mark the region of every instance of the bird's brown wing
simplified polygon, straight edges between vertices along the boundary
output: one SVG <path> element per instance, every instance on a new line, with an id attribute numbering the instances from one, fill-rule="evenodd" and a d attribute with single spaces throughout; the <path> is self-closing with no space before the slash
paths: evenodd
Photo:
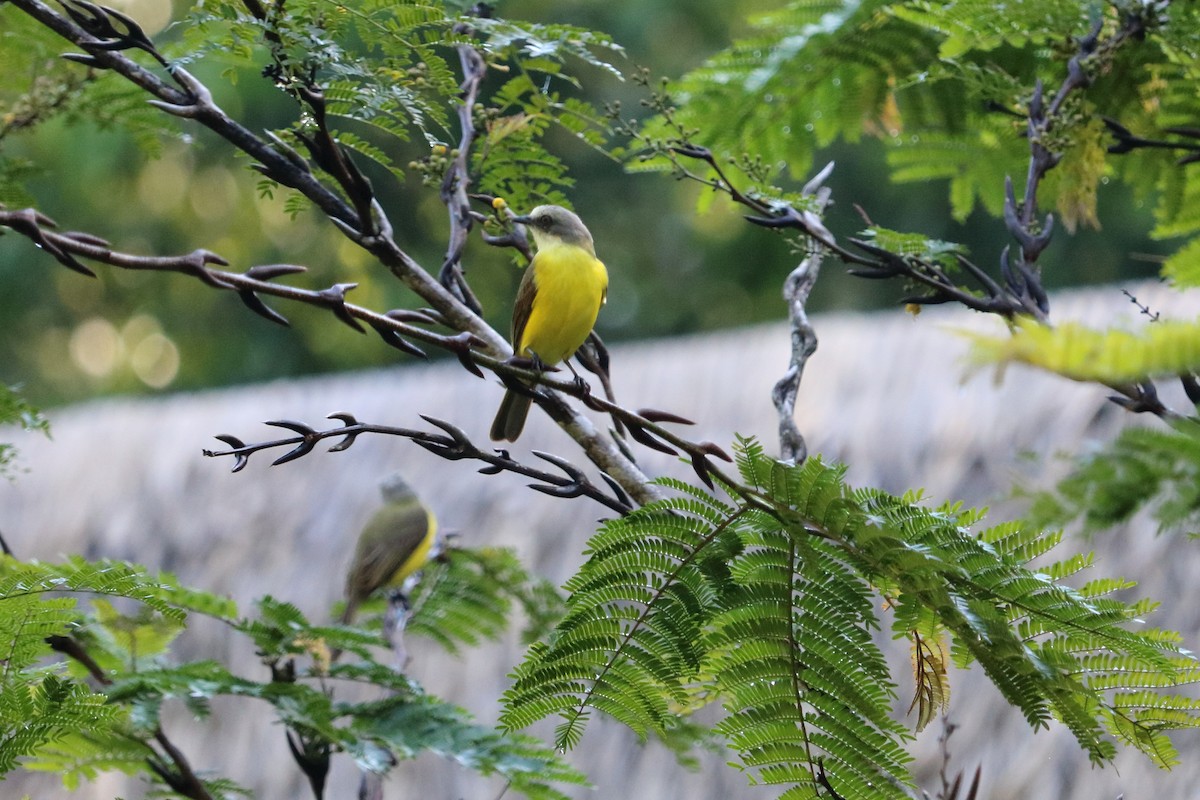
<path id="1" fill-rule="evenodd" d="M 537 293 L 537 287 L 534 275 L 537 256 L 526 268 L 522 280 L 519 286 L 513 309 L 511 341 L 515 355 L 523 355 L 521 351 L 521 339 L 530 316 Z"/>
<path id="2" fill-rule="evenodd" d="M 393 576 L 420 545 L 428 530 L 427 511 L 416 502 L 399 507 L 385 507 L 367 524 L 372 530 L 360 536 L 353 566 L 347 577 L 346 595 L 358 602 L 363 601 L 375 591 L 388 584 Z"/>

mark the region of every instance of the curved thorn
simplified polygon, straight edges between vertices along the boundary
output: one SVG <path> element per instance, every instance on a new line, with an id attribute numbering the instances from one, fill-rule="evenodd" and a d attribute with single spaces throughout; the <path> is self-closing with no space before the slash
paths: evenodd
<path id="1" fill-rule="evenodd" d="M 650 422 L 659 423 L 666 422 L 687 425 L 695 425 L 694 421 L 688 419 L 670 412 L 663 411 L 650 408 L 642 408 L 637 410 L 637 414 Z"/>
<path id="2" fill-rule="evenodd" d="M 577 481 L 581 481 L 585 479 L 585 475 L 580 469 L 570 462 L 556 455 L 544 451 L 532 450 L 532 454 L 556 466 L 573 479 Z"/>
<path id="3" fill-rule="evenodd" d="M 97 278 L 96 273 L 81 263 L 68 253 L 46 243 L 42 243 L 40 246 L 52 255 L 59 263 L 73 271 L 92 278 Z"/>
<path id="4" fill-rule="evenodd" d="M 235 436 L 226 434 L 223 434 L 213 437 L 236 449 L 245 447 L 245 443 L 242 440 Z"/>
<path id="5" fill-rule="evenodd" d="M 264 423 L 270 426 L 285 428 L 307 437 L 315 434 L 316 432 L 312 427 L 302 422 L 290 420 L 275 420 Z"/>
<path id="6" fill-rule="evenodd" d="M 929 294 L 925 295 L 911 295 L 900 298 L 898 302 L 905 305 L 911 304 L 920 305 L 933 305 L 947 303 L 952 301 L 951 297 L 947 295 Z"/>
<path id="7" fill-rule="evenodd" d="M 700 480 L 710 489 L 715 489 L 712 479 L 709 466 L 705 457 L 701 455 L 694 455 L 690 460 L 694 471 Z"/>
<path id="8" fill-rule="evenodd" d="M 419 446 L 447 460 L 459 460 L 465 457 L 457 446 L 449 440 L 415 439 L 413 441 Z"/>
<path id="9" fill-rule="evenodd" d="M 365 330 L 353 316 L 351 316 L 345 304 L 345 295 L 347 291 L 357 287 L 358 283 L 339 283 L 317 292 L 318 296 L 322 298 L 338 319 L 353 329 L 364 334 Z"/>
<path id="10" fill-rule="evenodd" d="M 581 496 L 583 493 L 583 489 L 578 483 L 570 483 L 559 486 L 540 484 L 527 484 L 527 487 L 534 490 L 551 496 L 563 498 L 572 498 Z"/>
<path id="11" fill-rule="evenodd" d="M 258 280 L 268 281 L 280 276 L 307 272 L 307 268 L 303 266 L 292 264 L 271 264 L 267 265 L 260 265 L 254 266 L 244 272 L 244 276 Z"/>
<path id="12" fill-rule="evenodd" d="M 328 452 L 340 452 L 346 450 L 353 445 L 360 432 L 353 432 L 348 434 L 339 442 L 329 448 Z"/>
<path id="13" fill-rule="evenodd" d="M 106 248 L 111 247 L 111 243 L 103 238 L 87 232 L 79 231 L 71 231 L 62 233 L 62 235 L 80 243 L 93 246 Z"/>
<path id="14" fill-rule="evenodd" d="M 601 472 L 600 475 L 613 492 L 619 502 L 628 508 L 632 508 L 632 503 L 628 494 L 618 482 L 606 473 Z"/>
<path id="15" fill-rule="evenodd" d="M 486 376 L 475 362 L 471 348 L 471 343 L 476 340 L 474 336 L 468 332 L 463 332 L 447 339 L 463 367 L 471 373 L 482 379 Z"/>
<path id="16" fill-rule="evenodd" d="M 386 344 L 407 354 L 427 360 L 428 356 L 425 351 L 403 338 L 399 333 L 378 323 L 372 321 L 370 324 L 375 331 Z"/>
<path id="17" fill-rule="evenodd" d="M 155 100 L 150 100 L 146 103 L 169 114 L 183 118 L 193 118 L 199 115 L 200 108 L 193 104 L 183 105 L 170 103 L 165 101 Z"/>
<path id="18" fill-rule="evenodd" d="M 75 53 L 64 53 L 61 57 L 67 60 L 87 66 L 96 69 L 104 69 L 108 68 L 92 55 Z"/>
<path id="19" fill-rule="evenodd" d="M 699 449 L 708 454 L 723 460 L 731 464 L 734 460 L 724 449 L 714 442 L 705 440 L 698 445 Z"/>
<path id="20" fill-rule="evenodd" d="M 638 425 L 627 423 L 627 427 L 632 438 L 644 445 L 652 449 L 671 455 L 679 455 L 675 449 L 651 435 L 646 429 Z"/>
<path id="21" fill-rule="evenodd" d="M 248 289 L 238 290 L 237 294 L 244 304 L 252 311 L 270 321 L 286 327 L 290 327 L 289 321 L 280 313 L 266 305 L 264 301 L 254 292 Z"/>
<path id="22" fill-rule="evenodd" d="M 848 274 L 866 279 L 876 280 L 893 278 L 901 274 L 900 270 L 893 268 L 864 268 L 856 267 L 845 270 Z"/>
<path id="23" fill-rule="evenodd" d="M 751 215 L 743 215 L 744 219 L 751 223 L 762 227 L 771 228 L 775 228 L 796 227 L 796 218 L 791 215 L 785 215 L 774 217 L 762 217 Z"/>
<path id="24" fill-rule="evenodd" d="M 462 444 L 469 444 L 470 440 L 462 429 L 450 423 L 431 416 L 420 414 L 422 419 L 446 432 L 456 442 Z"/>
<path id="25" fill-rule="evenodd" d="M 278 466 L 306 455 L 312 451 L 315 445 L 315 440 L 306 439 L 290 451 L 272 462 L 272 466 Z"/>
<path id="26" fill-rule="evenodd" d="M 440 324 L 440 321 L 429 315 L 426 311 L 411 309 L 393 309 L 383 315 L 398 322 L 406 323 L 429 324 Z"/>

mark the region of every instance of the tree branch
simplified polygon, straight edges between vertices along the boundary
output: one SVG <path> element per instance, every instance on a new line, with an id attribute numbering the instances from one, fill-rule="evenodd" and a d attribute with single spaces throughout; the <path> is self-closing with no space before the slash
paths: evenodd
<path id="1" fill-rule="evenodd" d="M 814 242 L 810 251 L 784 281 L 783 296 L 788 308 L 791 331 L 791 355 L 788 369 L 772 389 L 772 399 L 777 411 L 780 442 L 780 458 L 800 465 L 807 457 L 807 445 L 795 422 L 795 403 L 807 360 L 816 352 L 818 341 L 815 330 L 808 320 L 806 309 L 808 298 L 818 278 L 824 251 L 822 245 Z M 832 172 L 834 166 L 831 161 L 803 188 L 803 195 L 815 197 L 818 206 L 817 213 L 822 212 L 830 200 L 831 188 L 822 185 Z"/>
<path id="2" fill-rule="evenodd" d="M 489 475 L 507 471 L 533 478 L 540 483 L 528 485 L 534 490 L 554 496 L 568 498 L 586 496 L 621 514 L 626 514 L 635 506 L 617 481 L 603 474 L 611 492 L 606 492 L 588 480 L 581 470 L 566 460 L 549 453 L 533 451 L 534 455 L 558 467 L 564 474 L 556 474 L 525 465 L 512 458 L 506 449 L 486 451 L 474 445 L 464 431 L 451 423 L 423 414 L 423 419 L 445 432 L 438 433 L 360 422 L 351 414 L 340 412 L 328 416 L 342 422 L 343 426 L 319 431 L 304 423 L 290 420 L 269 421 L 265 424 L 294 431 L 297 436 L 249 444 L 234 436 L 223 434 L 216 437 L 230 446 L 229 450 L 203 450 L 204 455 L 210 457 L 232 456 L 235 460 L 233 471 L 237 472 L 245 467 L 251 455 L 260 451 L 282 447 L 291 447 L 290 451 L 272 461 L 272 466 L 283 464 L 309 454 L 321 440 L 340 437 L 341 441 L 330 448 L 330 452 L 340 452 L 352 446 L 360 434 L 373 433 L 407 438 L 438 456 L 450 460 L 472 459 L 487 464 L 478 471 Z"/>

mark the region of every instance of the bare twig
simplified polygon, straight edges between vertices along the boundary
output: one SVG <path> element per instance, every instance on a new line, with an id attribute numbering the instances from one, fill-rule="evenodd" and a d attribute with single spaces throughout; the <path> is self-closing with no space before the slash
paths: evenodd
<path id="1" fill-rule="evenodd" d="M 294 431 L 298 436 L 247 444 L 233 435 L 224 434 L 216 437 L 230 446 L 228 450 L 203 450 L 205 456 L 214 457 L 232 456 L 235 460 L 233 471 L 239 471 L 245 467 L 251 455 L 264 450 L 287 447 L 292 449 L 273 461 L 272 465 L 283 464 L 309 454 L 321 440 L 332 438 L 342 439 L 329 450 L 336 452 L 348 449 L 360 434 L 371 433 L 407 438 L 438 456 L 450 460 L 476 460 L 486 463 L 479 471 L 485 474 L 496 474 L 503 471 L 512 472 L 532 478 L 539 482 L 530 485 L 534 490 L 557 497 L 588 497 L 623 515 L 633 509 L 633 502 L 617 482 L 607 475 L 603 476 L 609 488 L 607 492 L 591 482 L 581 470 L 566 460 L 552 454 L 534 451 L 534 455 L 558 468 L 561 475 L 526 465 L 512 458 L 506 449 L 487 451 L 475 446 L 461 429 L 448 422 L 427 416 L 422 418 L 442 431 L 438 433 L 360 422 L 349 413 L 334 413 L 328 417 L 340 421 L 342 426 L 320 431 L 302 422 L 287 420 L 270 421 L 266 424 Z"/>
<path id="2" fill-rule="evenodd" d="M 655 94 L 651 104 L 664 118 L 677 137 L 661 142 L 646 138 L 632 122 L 621 122 L 621 129 L 645 147 L 648 153 L 664 157 L 671 163 L 677 177 L 700 183 L 728 195 L 732 201 L 750 210 L 746 218 L 751 223 L 774 230 L 795 230 L 847 264 L 851 275 L 875 279 L 903 278 L 927 287 L 929 293 L 905 298 L 904 302 L 922 304 L 955 302 L 978 311 L 996 314 L 1008 319 L 1037 308 L 989 278 L 973 265 L 968 270 L 985 290 L 981 296 L 958 285 L 936 262 L 909 254 L 897 254 L 861 239 L 852 238 L 847 241 L 855 250 L 842 246 L 821 221 L 819 212 L 776 200 L 768 202 L 738 189 L 710 150 L 691 141 L 686 130 L 673 119 L 673 111 L 665 96 Z M 709 174 L 698 173 L 689 169 L 684 160 L 699 161 L 707 165 Z"/>
<path id="3" fill-rule="evenodd" d="M 1124 154 L 1139 149 L 1158 149 L 1181 150 L 1185 153 L 1176 163 L 1181 166 L 1200 161 L 1200 128 L 1190 127 L 1171 127 L 1163 130 L 1184 138 L 1172 140 L 1150 139 L 1134 135 L 1131 131 L 1115 120 L 1108 117 L 1100 117 L 1109 132 L 1117 142 L 1106 149 L 1111 154 Z"/>
<path id="4" fill-rule="evenodd" d="M 477 134 L 473 118 L 479 90 L 487 70 L 486 61 L 475 47 L 464 44 L 456 47 L 464 77 L 460 89 L 461 102 L 457 110 L 461 133 L 459 145 L 441 185 L 440 196 L 448 211 L 450 222 L 450 232 L 447 251 L 438 276 L 441 283 L 476 313 L 482 313 L 481 305 L 466 281 L 462 259 L 473 223 L 469 193 L 470 185 L 469 156 Z M 456 33 L 468 34 L 472 31 L 465 23 L 457 23 L 454 29 Z"/>
<path id="5" fill-rule="evenodd" d="M 788 308 L 791 331 L 791 355 L 788 369 L 772 390 L 772 399 L 777 411 L 781 459 L 797 464 L 803 463 L 807 456 L 807 445 L 795 422 L 795 403 L 807 361 L 817 349 L 818 342 L 815 330 L 808 320 L 806 306 L 809 295 L 818 277 L 824 250 L 820 243 L 815 243 L 810 251 L 784 282 L 783 296 Z M 804 186 L 804 194 L 815 197 L 818 205 L 817 212 L 823 211 L 831 196 L 831 188 L 822 185 L 832 172 L 833 166 L 831 162 Z"/>

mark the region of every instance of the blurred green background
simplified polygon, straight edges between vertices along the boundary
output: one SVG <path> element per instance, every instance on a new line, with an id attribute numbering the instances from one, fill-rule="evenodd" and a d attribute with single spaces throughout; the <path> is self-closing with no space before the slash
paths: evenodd
<path id="1" fill-rule="evenodd" d="M 181 276 L 97 268 L 97 281 L 67 271 L 21 236 L 0 236 L 0 381 L 23 385 L 27 399 L 44 406 L 104 394 L 183 390 L 392 363 L 402 357 L 373 336 L 362 336 L 312 308 L 271 301 L 293 324 L 285 330 L 251 314 L 232 293 L 214 291 Z M 317 289 L 335 282 L 358 282 L 350 300 L 380 310 L 415 305 L 415 297 L 314 213 L 287 214 L 282 197 L 259 199 L 257 174 L 217 138 L 189 123 L 168 123 L 177 133 L 163 142 L 161 157 L 151 159 L 126 134 L 58 121 L 3 140 L 4 152 L 32 160 L 40 168 L 28 185 L 34 205 L 66 227 L 104 236 L 116 249 L 141 254 L 174 254 L 204 248 L 220 253 L 239 271 L 256 264 L 290 262 L 310 267 L 292 282 Z M 609 342 L 684 333 L 782 318 L 779 285 L 796 260 L 779 237 L 745 223 L 726 202 L 697 214 L 698 187 L 658 175 L 630 175 L 617 163 L 564 135 L 550 140 L 558 155 L 571 164 L 576 184 L 570 199 L 592 231 L 611 274 L 610 300 L 597 327 Z M 610 33 L 627 50 L 627 67 L 646 66 L 657 76 L 678 76 L 746 32 L 746 16 L 779 4 L 765 0 L 579 0 L 549 4 L 539 0 L 505 0 L 498 13 L 514 18 L 561 21 Z M 856 203 L 879 225 L 965 243 L 977 263 L 993 270 L 1005 241 L 1002 224 L 977 211 L 963 226 L 950 222 L 945 184 L 893 186 L 888 180 L 879 142 L 835 146 L 817 161 L 836 160 L 829 228 L 842 237 L 863 228 Z M 1100 192 L 1102 231 L 1058 232 L 1044 260 L 1049 287 L 1090 284 L 1156 274 L 1160 244 L 1146 240 L 1151 215 L 1114 185 Z M 378 169 L 371 177 L 396 226 L 398 242 L 432 271 L 441 262 L 448 222 L 435 190 L 424 189 L 415 173 L 403 184 Z M 285 126 L 295 115 L 294 103 L 256 73 L 225 74 L 226 64 L 210 59 L 191 68 L 210 85 L 219 104 L 253 130 Z M 475 239 L 467 253 L 468 276 L 493 325 L 506 332 L 518 274 L 509 256 Z M 839 263 L 828 261 L 811 300 L 812 310 L 877 308 L 894 304 L 903 293 L 901 285 L 849 278 Z M 628 113 L 637 109 L 644 90 L 592 68 L 579 67 L 585 93 L 596 104 L 619 99 Z M 169 0 L 117 3 L 153 31 L 167 24 Z M 415 141 L 400 163 L 425 155 Z M 0 7 L 0 30 L 13 9 Z M 155 40 L 170 41 L 169 26 Z"/>

